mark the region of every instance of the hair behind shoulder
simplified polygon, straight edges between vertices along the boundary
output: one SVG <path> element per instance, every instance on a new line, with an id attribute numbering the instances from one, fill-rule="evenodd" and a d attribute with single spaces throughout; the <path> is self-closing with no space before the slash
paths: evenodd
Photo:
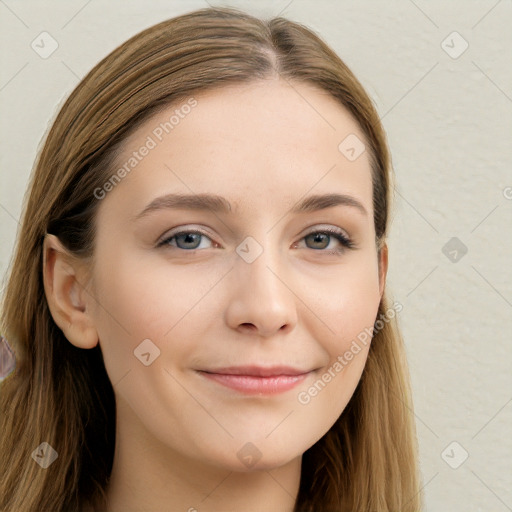
<path id="1" fill-rule="evenodd" d="M 112 162 L 119 144 L 143 121 L 165 105 L 188 99 L 195 92 L 222 87 L 227 84 L 279 78 L 292 82 L 307 82 L 329 93 L 351 112 L 361 126 L 372 161 L 374 220 L 378 248 L 386 240 L 392 189 L 391 163 L 383 128 L 370 98 L 348 67 L 314 32 L 302 25 L 280 17 L 264 21 L 232 8 L 205 8 L 165 21 L 136 34 L 96 65 L 69 96 L 48 133 L 32 175 L 1 311 L 1 329 L 15 350 L 17 369 L 0 384 L 0 512 L 79 511 L 88 503 L 102 511 L 113 459 L 115 440 L 115 397 L 99 348 L 80 350 L 68 342 L 53 320 L 46 301 L 42 277 L 42 243 L 47 232 L 56 235 L 70 252 L 81 258 L 94 258 L 95 215 L 99 202 L 95 192 L 113 175 Z M 390 319 L 375 333 L 360 382 L 346 409 L 327 434 L 304 454 L 300 487 L 295 511 L 378 512 L 419 512 L 421 504 L 416 436 L 405 350 L 395 317 Z M 30 456 L 42 441 L 50 444 L 58 453 L 57 461 L 44 470 Z M 379 315 L 385 315 L 390 307 L 385 294 L 379 307 Z"/>

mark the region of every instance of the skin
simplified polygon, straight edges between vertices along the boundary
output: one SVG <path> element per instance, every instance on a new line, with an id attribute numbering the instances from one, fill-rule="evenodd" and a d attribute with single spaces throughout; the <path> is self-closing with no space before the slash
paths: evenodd
<path id="1" fill-rule="evenodd" d="M 71 343 L 86 350 L 100 344 L 117 402 L 117 430 L 114 465 L 108 493 L 109 511 L 292 511 L 299 487 L 302 454 L 329 430 L 350 400 L 366 363 L 368 344 L 308 404 L 299 403 L 298 394 L 308 390 L 350 346 L 359 333 L 373 325 L 384 288 L 387 269 L 387 246 L 377 255 L 373 217 L 371 172 L 368 152 L 351 162 L 337 148 L 350 133 L 365 139 L 358 124 L 334 98 L 308 84 L 291 84 L 277 79 L 194 94 L 198 104 L 100 203 L 97 220 L 97 241 L 92 264 L 70 258 L 53 235 L 45 237 L 45 289 L 53 317 Z M 313 371 L 296 388 L 274 395 L 244 395 L 203 377 L 195 369 L 248 364 L 285 364 Z M 230 214 L 166 208 L 133 220 L 156 196 L 177 193 L 214 193 L 226 197 L 233 206 Z M 305 196 L 333 192 L 354 196 L 365 208 L 367 216 L 354 207 L 343 205 L 307 213 L 289 214 L 291 207 Z M 126 140 L 117 164 L 122 165 L 177 108 L 174 104 L 147 121 Z M 338 228 L 357 245 L 346 250 L 334 236 L 320 241 L 309 235 L 324 227 Z M 133 352 L 147 338 L 160 349 L 160 356 L 146 367 Z M 250 235 L 264 250 L 251 264 L 245 261 L 235 250 Z M 199 229 L 207 235 L 194 240 L 174 239 L 157 249 L 157 242 L 179 230 Z M 240 451 L 260 459 L 250 467 L 236 455 Z"/>

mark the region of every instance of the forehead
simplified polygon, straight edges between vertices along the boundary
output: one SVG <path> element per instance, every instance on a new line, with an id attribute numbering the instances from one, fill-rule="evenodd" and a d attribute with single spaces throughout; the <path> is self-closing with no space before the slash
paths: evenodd
<path id="1" fill-rule="evenodd" d="M 138 205 L 153 198 L 158 193 L 182 192 L 187 193 L 211 192 L 229 197 L 236 210 L 252 202 L 255 208 L 270 207 L 277 202 L 294 202 L 309 191 L 315 193 L 336 192 L 357 195 L 371 213 L 371 172 L 368 151 L 363 151 L 355 160 L 346 153 L 347 140 L 359 152 L 364 146 L 364 135 L 358 123 L 345 107 L 327 92 L 309 84 L 287 82 L 281 79 L 226 86 L 194 94 L 162 110 L 143 123 L 126 141 L 116 161 L 115 169 L 125 166 L 129 171 L 129 176 L 116 186 L 113 196 L 124 190 L 127 198 Z M 139 154 L 144 146 L 150 147 L 141 159 Z M 135 164 L 132 169 L 127 163 L 131 160 Z"/>

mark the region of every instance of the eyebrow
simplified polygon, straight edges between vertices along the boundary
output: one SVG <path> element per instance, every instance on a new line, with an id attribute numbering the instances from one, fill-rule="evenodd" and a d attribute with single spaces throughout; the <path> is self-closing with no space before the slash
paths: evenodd
<path id="1" fill-rule="evenodd" d="M 227 199 L 218 195 L 204 193 L 202 194 L 170 194 L 155 198 L 138 214 L 134 218 L 136 221 L 152 212 L 169 209 L 209 210 L 213 212 L 227 214 L 231 213 L 232 209 L 231 205 Z M 291 208 L 290 213 L 297 214 L 317 211 L 336 206 L 345 206 L 352 207 L 359 211 L 363 215 L 368 216 L 368 212 L 361 202 L 351 195 L 331 193 L 325 194 L 313 195 L 303 199 Z"/>

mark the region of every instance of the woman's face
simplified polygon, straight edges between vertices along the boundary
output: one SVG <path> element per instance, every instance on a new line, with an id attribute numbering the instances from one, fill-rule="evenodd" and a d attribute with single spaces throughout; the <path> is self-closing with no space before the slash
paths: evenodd
<path id="1" fill-rule="evenodd" d="M 375 322 L 383 284 L 379 277 L 372 204 L 372 183 L 368 152 L 362 147 L 363 134 L 353 117 L 330 96 L 308 85 L 277 80 L 226 87 L 200 94 L 164 110 L 144 123 L 126 142 L 111 173 L 123 178 L 98 192 L 97 235 L 88 309 L 96 328 L 106 367 L 116 395 L 120 442 L 136 439 L 154 454 L 193 459 L 238 472 L 275 467 L 299 457 L 328 431 L 346 406 L 355 389 L 365 364 L 369 346 L 360 344 L 357 354 L 352 341 Z M 341 199 L 307 200 L 313 196 L 324 196 L 339 193 Z M 216 195 L 201 203 L 191 195 Z M 322 234 L 327 228 L 335 234 Z"/>

